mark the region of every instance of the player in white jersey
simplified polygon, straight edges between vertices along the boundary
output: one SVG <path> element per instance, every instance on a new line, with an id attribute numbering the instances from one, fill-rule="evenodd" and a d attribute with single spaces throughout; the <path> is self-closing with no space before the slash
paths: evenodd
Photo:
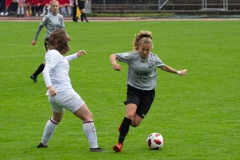
<path id="1" fill-rule="evenodd" d="M 128 64 L 127 94 L 127 98 L 125 102 L 126 108 L 126 114 L 122 122 L 118 128 L 119 133 L 120 132 L 117 144 L 113 146 L 113 150 L 117 152 L 121 152 L 125 138 L 129 131 L 130 125 L 134 127 L 138 126 L 144 118 L 148 112 L 154 99 L 155 95 L 156 79 L 157 81 L 156 74 L 156 68 L 159 68 L 164 71 L 177 74 L 183 76 L 187 74 L 187 69 L 181 70 L 179 71 L 163 63 L 156 54 L 150 52 L 153 46 L 152 39 L 152 33 L 149 31 L 141 31 L 140 33 L 135 35 L 135 38 L 133 42 L 134 46 L 134 52 L 119 53 L 110 55 L 110 61 L 112 64 L 114 70 L 119 71 L 122 69 L 121 65 L 116 62 L 116 60 L 123 62 Z"/>
<path id="2" fill-rule="evenodd" d="M 41 142 L 36 148 L 46 148 L 50 139 L 52 136 L 57 126 L 60 122 L 64 114 L 64 109 L 68 110 L 83 121 L 83 129 L 84 133 L 88 140 L 90 145 L 90 152 L 105 152 L 103 149 L 99 148 L 97 139 L 96 130 L 93 121 L 93 116 L 86 104 L 80 96 L 76 93 L 72 87 L 71 82 L 69 75 L 69 62 L 87 53 L 83 49 L 74 54 L 64 57 L 63 55 L 67 53 L 70 49 L 68 45 L 68 39 L 66 33 L 64 29 L 56 29 L 50 36 L 48 44 L 48 51 L 45 56 L 45 61 L 46 65 L 43 71 L 43 75 L 46 86 L 48 89 L 47 93 L 48 97 L 52 110 L 53 115 L 47 122 L 45 126 Z"/>
<path id="3" fill-rule="evenodd" d="M 42 21 L 39 26 L 37 30 L 33 42 L 32 40 L 32 44 L 34 47 L 37 41 L 38 36 L 40 32 L 45 25 L 46 28 L 46 32 L 45 39 L 44 43 L 46 51 L 47 51 L 47 44 L 50 34 L 54 31 L 59 28 L 65 28 L 63 16 L 62 15 L 58 13 L 59 7 L 59 3 L 57 0 L 53 0 L 51 3 L 51 12 L 44 16 Z M 29 77 L 36 83 L 37 83 L 37 76 L 43 71 L 45 63 L 41 63 L 37 70 Z M 68 35 L 67 34 L 69 42 L 71 39 L 72 38 Z"/>

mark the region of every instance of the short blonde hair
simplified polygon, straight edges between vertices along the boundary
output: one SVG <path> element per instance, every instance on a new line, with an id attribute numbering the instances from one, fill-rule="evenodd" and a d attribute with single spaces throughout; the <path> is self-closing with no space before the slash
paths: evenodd
<path id="1" fill-rule="evenodd" d="M 151 44 L 153 48 L 152 35 L 153 34 L 149 31 L 140 31 L 140 32 L 141 33 L 135 34 L 135 39 L 133 41 L 133 50 L 136 51 L 138 50 L 138 46 L 141 44 L 145 43 L 147 44 Z"/>

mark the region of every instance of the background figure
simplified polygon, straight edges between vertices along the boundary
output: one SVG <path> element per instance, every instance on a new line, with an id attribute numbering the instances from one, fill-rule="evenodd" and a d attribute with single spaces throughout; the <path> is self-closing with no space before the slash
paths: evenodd
<path id="1" fill-rule="evenodd" d="M 134 52 L 119 53 L 110 55 L 110 61 L 112 65 L 114 70 L 119 71 L 123 68 L 115 61 L 117 60 L 128 64 L 127 92 L 127 97 L 124 103 L 126 106 L 126 113 L 118 129 L 119 132 L 118 143 L 112 147 L 117 152 L 121 152 L 125 138 L 129 131 L 130 126 L 137 127 L 141 122 L 147 114 L 150 109 L 154 99 L 155 95 L 155 90 L 157 77 L 157 73 L 155 68 L 158 68 L 164 71 L 177 74 L 182 76 L 186 75 L 187 70 L 185 69 L 179 71 L 163 63 L 157 55 L 151 52 L 153 45 L 151 32 L 147 31 L 141 31 L 140 33 L 135 35 L 135 39 L 133 40 L 134 48 Z"/>
<path id="2" fill-rule="evenodd" d="M 9 8 L 9 11 L 7 12 L 11 13 L 9 14 L 13 16 L 17 10 L 18 6 L 18 0 L 12 0 L 12 2 Z"/>
<path id="3" fill-rule="evenodd" d="M 5 5 L 5 0 L 0 0 L 0 15 L 3 16 L 4 16 L 5 8 L 6 8 Z"/>
<path id="4" fill-rule="evenodd" d="M 20 13 L 23 18 L 24 16 L 24 3 L 25 5 L 24 0 L 18 0 L 18 6 L 17 13 L 17 17 L 21 16 L 20 15 Z"/>
<path id="5" fill-rule="evenodd" d="M 59 9 L 62 16 L 67 16 L 66 8 L 65 8 L 67 1 L 65 0 L 58 0 L 59 2 Z"/>
<path id="6" fill-rule="evenodd" d="M 35 16 L 38 16 L 42 15 L 43 12 L 44 0 L 38 0 L 38 2 L 36 8 L 35 6 L 36 12 Z"/>
<path id="7" fill-rule="evenodd" d="M 31 9 L 33 4 L 32 0 L 25 0 L 25 4 L 26 8 L 25 6 L 26 14 L 27 17 L 32 15 L 32 10 Z"/>
<path id="8" fill-rule="evenodd" d="M 72 87 L 71 82 L 69 75 L 69 62 L 87 53 L 83 50 L 71 55 L 63 57 L 70 49 L 68 45 L 68 38 L 64 29 L 57 29 L 50 35 L 48 45 L 49 49 L 45 56 L 46 65 L 43 72 L 43 75 L 46 86 L 48 89 L 47 93 L 50 104 L 52 108 L 52 117 L 47 122 L 45 126 L 41 142 L 36 148 L 43 148 L 47 147 L 48 143 L 54 132 L 57 126 L 61 121 L 64 114 L 65 109 L 66 109 L 73 113 L 77 117 L 83 121 L 83 129 L 84 133 L 87 138 L 90 145 L 90 152 L 105 152 L 103 149 L 99 148 L 97 138 L 96 129 L 93 120 L 93 116 L 83 99 L 76 93 Z"/>
<path id="9" fill-rule="evenodd" d="M 37 30 L 33 42 L 32 40 L 32 44 L 34 47 L 37 41 L 38 36 L 40 32 L 45 25 L 46 28 L 46 33 L 45 37 L 44 44 L 46 51 L 48 50 L 47 45 L 47 43 L 51 33 L 57 29 L 60 28 L 65 28 L 63 16 L 58 13 L 59 7 L 59 3 L 57 0 L 53 0 L 51 3 L 51 12 L 45 16 L 44 16 L 42 21 L 39 26 Z M 37 83 L 37 76 L 43 71 L 45 64 L 45 62 L 44 62 L 42 63 L 41 63 L 37 70 L 29 77 L 36 83 Z M 68 40 L 71 40 L 71 38 L 72 37 L 68 36 Z"/>
<path id="10" fill-rule="evenodd" d="M 84 18 L 86 22 L 89 22 L 87 19 L 85 11 L 85 2 L 88 3 L 88 0 L 74 0 L 73 13 L 73 20 L 74 22 L 78 22 L 78 20 L 76 16 L 76 7 L 78 6 L 81 12 L 81 20 L 83 23 Z"/>
<path id="11" fill-rule="evenodd" d="M 38 0 L 31 0 L 31 8 L 32 16 L 38 16 L 37 11 L 38 13 Z"/>
<path id="12" fill-rule="evenodd" d="M 18 4 L 17 0 L 12 0 L 10 4 L 11 5 L 7 7 L 7 4 L 6 6 L 6 10 L 7 10 L 5 14 L 5 16 L 12 15 L 10 16 L 14 15 L 17 10 L 18 6 Z M 5 5 L 6 3 L 6 1 L 9 1 L 7 0 L 5 0 Z"/>
<path id="13" fill-rule="evenodd" d="M 68 0 L 67 3 L 66 8 L 67 6 L 68 15 L 71 16 L 72 14 L 73 7 L 74 3 L 74 0 Z"/>
<path id="14" fill-rule="evenodd" d="M 10 6 L 12 2 L 12 0 L 5 0 L 5 11 L 7 11 L 3 14 L 6 16 L 8 16 L 9 12 L 8 11 Z"/>
<path id="15" fill-rule="evenodd" d="M 43 10 L 41 15 L 39 16 L 44 16 L 49 13 L 50 13 L 50 0 L 44 0 L 43 5 Z M 47 11 L 47 12 L 46 13 L 46 11 Z"/>

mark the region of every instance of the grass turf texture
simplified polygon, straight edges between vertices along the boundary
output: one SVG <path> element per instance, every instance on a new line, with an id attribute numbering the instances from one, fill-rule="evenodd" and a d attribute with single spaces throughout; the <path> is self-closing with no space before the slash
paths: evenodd
<path id="1" fill-rule="evenodd" d="M 240 58 L 239 53 L 240 21 L 148 21 L 146 22 L 102 22 L 80 23 L 66 22 L 67 33 L 73 38 L 69 44 L 71 49 L 70 54 L 84 48 L 89 54 L 71 62 L 70 75 L 73 86 L 86 102 L 93 114 L 99 142 L 99 146 L 107 150 L 107 153 L 89 153 L 89 146 L 82 130 L 82 122 L 67 111 L 52 138 L 47 149 L 37 149 L 36 147 L 40 141 L 46 121 L 51 117 L 51 110 L 45 94 L 46 90 L 42 75 L 38 78 L 39 82 L 35 85 L 29 77 L 43 60 L 44 54 L 43 40 L 45 33 L 44 28 L 39 36 L 36 46 L 30 46 L 39 22 L 0 22 L 1 37 L 0 42 L 1 53 L 0 108 L 0 159 L 22 159 L 26 160 L 39 159 L 138 159 L 213 159 L 240 159 L 239 148 L 240 134 L 239 111 L 240 101 L 239 64 Z M 109 54 L 128 51 L 132 50 L 133 35 L 141 30 L 149 30 L 153 32 L 154 47 L 152 52 L 158 54 L 163 62 L 177 69 L 188 68 L 188 75 L 183 77 L 158 70 L 158 85 L 156 89 L 156 97 L 151 109 L 139 127 L 131 129 L 126 139 L 122 153 L 116 153 L 110 148 L 117 143 L 118 135 L 117 127 L 122 120 L 125 113 L 125 107 L 122 103 L 125 99 L 127 66 L 121 62 L 123 70 L 119 72 L 114 71 L 109 61 Z M 165 140 L 164 147 L 158 151 L 149 151 L 145 141 L 150 132 L 158 132 L 162 134 Z"/>

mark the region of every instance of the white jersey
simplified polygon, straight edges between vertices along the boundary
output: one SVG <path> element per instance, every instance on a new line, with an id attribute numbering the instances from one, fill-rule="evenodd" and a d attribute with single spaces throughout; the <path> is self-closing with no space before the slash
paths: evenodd
<path id="1" fill-rule="evenodd" d="M 61 92 L 67 89 L 72 88 L 71 81 L 69 75 L 69 70 L 70 66 L 69 65 L 69 61 L 73 60 L 73 59 L 77 58 L 77 54 L 75 54 L 68 56 L 65 57 L 61 55 L 58 51 L 53 49 L 54 50 L 48 50 L 48 51 L 45 56 L 45 69 L 49 71 L 49 76 L 46 76 L 44 71 L 44 80 L 46 84 L 47 88 L 50 85 L 52 85 L 56 91 L 57 92 Z M 48 78 L 45 77 L 50 77 L 50 79 Z"/>

